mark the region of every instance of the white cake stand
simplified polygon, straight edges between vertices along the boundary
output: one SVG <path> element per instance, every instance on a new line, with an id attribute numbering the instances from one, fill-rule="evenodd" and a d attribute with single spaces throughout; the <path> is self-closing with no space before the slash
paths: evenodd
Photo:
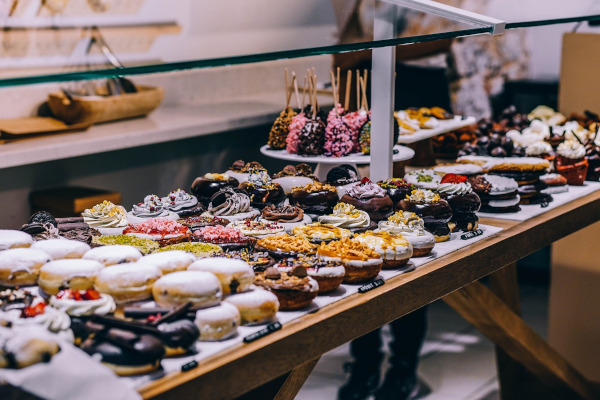
<path id="1" fill-rule="evenodd" d="M 269 157 L 300 163 L 318 163 L 314 173 L 321 181 L 325 181 L 328 171 L 337 166 L 344 164 L 349 164 L 356 168 L 359 165 L 369 164 L 371 160 L 370 155 L 365 155 L 361 153 L 352 153 L 343 157 L 328 157 L 323 155 L 315 156 L 301 155 L 288 153 L 286 150 L 273 150 L 268 148 L 268 145 L 265 145 L 260 148 L 261 153 Z M 415 154 L 414 150 L 404 146 L 397 145 L 393 147 L 396 151 L 393 155 L 393 161 L 403 161 L 411 159 Z"/>

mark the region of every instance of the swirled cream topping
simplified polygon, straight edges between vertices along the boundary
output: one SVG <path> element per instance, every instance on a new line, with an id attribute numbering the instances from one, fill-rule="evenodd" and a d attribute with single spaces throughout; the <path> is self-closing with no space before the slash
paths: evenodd
<path id="1" fill-rule="evenodd" d="M 46 306 L 43 313 L 30 317 L 22 317 L 22 311 L 18 309 L 0 312 L 0 321 L 4 321 L 9 323 L 13 326 L 25 326 L 38 325 L 43 327 L 52 332 L 57 333 L 68 330 L 70 328 L 71 322 L 70 317 L 63 311 L 47 306 Z"/>
<path id="2" fill-rule="evenodd" d="M 412 191 L 410 196 L 406 196 L 408 200 L 416 203 L 435 203 L 439 202 L 440 198 L 439 194 L 434 193 L 430 190 L 421 189 L 417 189 Z"/>
<path id="3" fill-rule="evenodd" d="M 104 315 L 112 312 L 116 309 L 116 305 L 112 296 L 105 294 L 100 294 L 100 298 L 96 300 L 77 300 L 65 298 L 58 298 L 55 296 L 51 296 L 49 303 L 57 309 L 62 311 L 69 315 L 77 317 L 83 316 L 100 315 Z"/>
<path id="4" fill-rule="evenodd" d="M 228 216 L 246 212 L 250 211 L 251 208 L 249 196 L 244 193 L 234 191 L 230 189 L 225 189 L 229 195 L 225 202 L 217 206 L 213 206 L 212 201 L 208 207 L 208 212 L 215 216 Z"/>
<path id="5" fill-rule="evenodd" d="M 170 192 L 167 196 L 162 198 L 161 200 L 164 206 L 169 210 L 177 212 L 185 208 L 189 208 L 194 206 L 198 204 L 198 201 L 196 197 L 192 195 L 181 189 L 177 189 L 177 190 Z"/>
<path id="6" fill-rule="evenodd" d="M 574 140 L 567 140 L 562 143 L 557 147 L 557 151 L 558 155 L 571 159 L 579 159 L 585 157 L 585 150 L 584 146 L 579 143 L 578 141 Z"/>
<path id="7" fill-rule="evenodd" d="M 467 182 L 462 182 L 460 183 L 441 183 L 438 188 L 437 191 L 440 193 L 451 195 L 464 195 L 473 192 L 471 185 Z"/>
<path id="8" fill-rule="evenodd" d="M 166 217 L 169 215 L 168 211 L 162 201 L 157 195 L 152 194 L 145 197 L 143 202 L 133 205 L 132 210 L 132 214 L 137 217 L 144 218 L 157 218 Z"/>
<path id="9" fill-rule="evenodd" d="M 106 200 L 90 209 L 86 209 L 80 214 L 84 217 L 84 222 L 93 227 L 116 228 L 126 227 L 128 223 L 127 218 L 127 213 L 124 207 L 116 205 L 109 201 Z"/>
<path id="10" fill-rule="evenodd" d="M 379 224 L 379 229 L 394 234 L 411 235 L 422 236 L 425 234 L 424 221 L 417 214 L 406 211 L 399 211 L 388 217 L 387 221 L 381 221 Z"/>
<path id="11" fill-rule="evenodd" d="M 332 214 L 318 217 L 318 221 L 323 224 L 327 224 L 346 229 L 355 228 L 368 227 L 370 224 L 370 216 L 364 211 L 356 209 L 357 208 L 347 203 L 339 202 L 334 208 Z"/>
<path id="12" fill-rule="evenodd" d="M 538 156 L 544 154 L 549 154 L 552 150 L 552 146 L 548 143 L 544 141 L 538 141 L 527 146 L 525 150 L 527 156 Z"/>
<path id="13" fill-rule="evenodd" d="M 382 188 L 378 185 L 372 182 L 368 178 L 364 178 L 361 182 L 348 190 L 347 194 L 352 197 L 359 199 L 370 198 L 378 197 L 379 198 L 385 197 L 387 194 L 386 190 Z"/>

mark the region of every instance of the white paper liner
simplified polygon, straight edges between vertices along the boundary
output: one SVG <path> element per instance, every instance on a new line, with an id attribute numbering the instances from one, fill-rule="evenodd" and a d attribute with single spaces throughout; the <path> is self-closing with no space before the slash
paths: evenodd
<path id="1" fill-rule="evenodd" d="M 583 197 L 600 189 L 600 182 L 585 181 L 584 186 L 577 186 L 569 185 L 569 190 L 563 193 L 553 194 L 552 193 L 553 201 L 549 203 L 548 207 L 543 208 L 539 205 L 520 205 L 521 211 L 514 213 L 490 213 L 478 212 L 477 215 L 481 218 L 489 218 L 520 221 L 525 221 L 579 198 Z"/>

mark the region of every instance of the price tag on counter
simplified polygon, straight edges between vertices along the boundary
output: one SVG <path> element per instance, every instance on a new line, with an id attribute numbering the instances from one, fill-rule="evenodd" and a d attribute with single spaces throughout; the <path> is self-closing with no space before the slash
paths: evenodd
<path id="1" fill-rule="evenodd" d="M 365 293 L 378 287 L 382 286 L 385 282 L 383 279 L 378 279 L 368 284 L 361 286 L 358 290 L 359 293 Z"/>
<path id="2" fill-rule="evenodd" d="M 281 329 L 282 327 L 281 323 L 279 322 L 275 322 L 270 324 L 266 327 L 252 334 L 245 337 L 244 336 L 243 342 L 245 343 L 249 343 L 261 338 L 271 333 Z"/>
<path id="3" fill-rule="evenodd" d="M 484 233 L 483 230 L 479 229 L 477 229 L 477 230 L 465 233 L 466 234 L 461 235 L 461 239 L 463 240 L 467 240 L 475 237 L 480 236 Z"/>

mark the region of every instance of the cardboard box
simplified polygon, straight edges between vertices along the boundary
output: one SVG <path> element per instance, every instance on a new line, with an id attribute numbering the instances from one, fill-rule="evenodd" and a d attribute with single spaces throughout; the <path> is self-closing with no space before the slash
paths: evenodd
<path id="1" fill-rule="evenodd" d="M 64 187 L 60 188 L 32 192 L 30 196 L 30 201 L 32 212 L 44 210 L 49 212 L 57 217 L 79 216 L 82 211 L 106 200 L 113 202 L 115 204 L 120 204 L 122 197 L 121 193 L 100 189 L 81 187 Z"/>

